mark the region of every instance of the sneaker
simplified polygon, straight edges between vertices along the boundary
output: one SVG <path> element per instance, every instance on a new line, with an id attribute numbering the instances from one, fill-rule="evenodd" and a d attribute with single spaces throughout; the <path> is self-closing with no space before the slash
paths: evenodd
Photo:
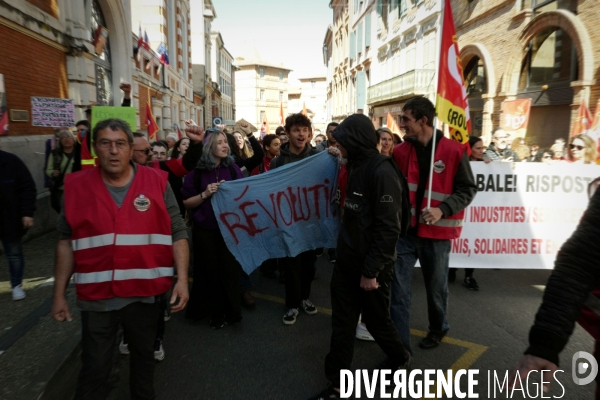
<path id="1" fill-rule="evenodd" d="M 252 295 L 250 290 L 244 290 L 242 294 L 242 305 L 246 308 L 250 309 L 255 307 L 256 303 Z"/>
<path id="2" fill-rule="evenodd" d="M 332 263 L 336 263 L 337 260 L 335 256 L 331 257 L 330 257 L 329 261 Z"/>
<path id="3" fill-rule="evenodd" d="M 331 387 L 328 388 L 324 390 L 316 396 L 310 398 L 309 400 L 319 400 L 336 399 L 340 399 L 340 393 Z"/>
<path id="4" fill-rule="evenodd" d="M 407 350 L 406 351 L 406 360 L 395 369 L 400 370 L 405 369 L 406 371 L 409 367 L 412 361 L 412 357 L 411 353 Z"/>
<path id="5" fill-rule="evenodd" d="M 317 257 L 321 257 L 324 253 L 324 248 L 319 248 L 315 250 L 315 254 Z"/>
<path id="6" fill-rule="evenodd" d="M 165 307 L 164 317 L 164 321 L 166 322 L 170 320 L 171 316 L 171 312 L 169 304 L 168 303 L 166 309 Z"/>
<path id="7" fill-rule="evenodd" d="M 471 277 L 465 277 L 463 284 L 466 287 L 470 290 L 476 291 L 480 290 L 479 289 L 478 285 L 475 279 Z"/>
<path id="8" fill-rule="evenodd" d="M 18 301 L 23 299 L 27 296 L 22 288 L 22 285 L 16 285 L 12 290 L 12 297 L 13 301 Z"/>
<path id="9" fill-rule="evenodd" d="M 283 323 L 286 325 L 293 325 L 296 321 L 298 314 L 299 313 L 297 308 L 290 308 L 283 318 Z"/>
<path id="10" fill-rule="evenodd" d="M 306 299 L 307 300 L 303 300 L 301 303 L 302 308 L 307 314 L 312 315 L 316 314 L 318 312 L 316 307 L 310 300 Z"/>
<path id="11" fill-rule="evenodd" d="M 125 355 L 126 355 L 130 354 L 128 346 L 128 344 L 123 337 L 119 345 L 119 350 L 120 354 Z"/>
<path id="12" fill-rule="evenodd" d="M 423 349 L 431 349 L 437 347 L 440 343 L 445 335 L 446 335 L 447 331 L 441 332 L 442 333 L 432 332 L 430 331 L 424 339 L 420 342 L 419 347 Z"/>
<path id="13" fill-rule="evenodd" d="M 366 327 L 366 326 L 359 322 L 356 329 L 356 338 L 361 340 L 368 341 L 375 341 L 375 340 Z"/>
<path id="14" fill-rule="evenodd" d="M 223 319 L 223 318 L 219 319 L 211 319 L 210 322 L 210 327 L 214 330 L 220 329 L 224 327 L 225 323 Z"/>
<path id="15" fill-rule="evenodd" d="M 448 282 L 450 283 L 455 282 L 456 278 L 456 268 L 450 268 L 448 274 Z"/>
<path id="16" fill-rule="evenodd" d="M 155 341 L 154 350 L 154 359 L 157 361 L 161 361 L 165 358 L 165 354 L 162 342 L 162 339 L 157 338 Z"/>

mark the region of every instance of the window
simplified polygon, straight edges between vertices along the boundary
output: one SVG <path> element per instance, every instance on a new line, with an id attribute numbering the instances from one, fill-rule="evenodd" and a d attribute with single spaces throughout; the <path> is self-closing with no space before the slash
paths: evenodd
<path id="1" fill-rule="evenodd" d="M 436 42 L 436 31 L 431 31 L 426 34 L 424 38 L 423 55 L 423 69 L 436 69 L 435 66 Z"/>
<path id="2" fill-rule="evenodd" d="M 283 81 L 283 72 L 279 72 L 279 81 Z"/>
<path id="3" fill-rule="evenodd" d="M 263 101 L 265 100 L 265 92 L 262 88 L 260 91 L 260 100 Z"/>
<path id="4" fill-rule="evenodd" d="M 264 69 L 262 68 L 259 69 L 259 74 L 260 78 L 264 78 Z"/>
<path id="5" fill-rule="evenodd" d="M 279 101 L 282 102 L 283 100 L 283 92 L 280 91 L 279 94 Z"/>
<path id="6" fill-rule="evenodd" d="M 534 15 L 547 11 L 551 11 L 561 9 L 566 9 L 573 12 L 573 13 L 577 13 L 577 0 L 522 0 L 522 9 L 532 9 Z"/>
<path id="7" fill-rule="evenodd" d="M 265 111 L 260 111 L 260 123 L 265 120 Z"/>
<path id="8" fill-rule="evenodd" d="M 310 81 L 311 85 L 311 89 L 315 89 L 316 87 L 316 81 L 314 80 L 312 80 Z"/>
<path id="9" fill-rule="evenodd" d="M 485 74 L 485 67 L 482 60 L 479 57 L 473 56 L 466 65 L 464 72 L 465 81 L 467 82 L 467 92 L 469 95 L 487 92 L 487 84 Z"/>
<path id="10" fill-rule="evenodd" d="M 95 76 L 96 98 L 96 105 L 113 105 L 112 74 L 110 44 L 110 38 L 107 38 L 103 53 L 99 55 L 94 55 L 93 60 L 95 64 Z M 92 1 L 91 30 L 91 37 L 93 38 L 99 25 L 105 27 L 107 26 L 101 9 L 97 0 Z"/>
<path id="11" fill-rule="evenodd" d="M 525 89 L 534 86 L 540 86 L 548 83 L 557 82 L 577 81 L 578 66 L 577 63 L 576 50 L 571 39 L 567 33 L 556 27 L 551 27 L 542 31 L 530 42 L 528 51 L 522 63 L 521 74 L 519 82 L 519 89 Z"/>

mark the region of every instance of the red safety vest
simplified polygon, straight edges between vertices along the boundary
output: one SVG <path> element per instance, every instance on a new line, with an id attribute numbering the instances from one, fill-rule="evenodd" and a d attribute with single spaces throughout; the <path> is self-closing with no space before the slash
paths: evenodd
<path id="1" fill-rule="evenodd" d="M 72 231 L 71 237 L 75 264 L 74 277 L 78 299 L 90 301 L 120 297 L 153 296 L 167 292 L 171 288 L 173 272 L 173 258 L 171 228 L 171 219 L 163 199 L 167 183 L 167 173 L 138 165 L 135 176 L 120 209 L 111 196 L 103 181 L 99 167 L 66 175 L 64 197 L 66 219 Z"/>
<path id="2" fill-rule="evenodd" d="M 81 142 L 81 170 L 91 169 L 97 165 L 97 158 L 93 157 L 90 151 L 89 138 L 92 132 L 87 132 L 85 136 Z"/>
<path id="3" fill-rule="evenodd" d="M 393 157 L 399 168 L 407 179 L 410 192 L 411 210 L 412 221 L 411 226 L 418 224 L 418 237 L 437 239 L 454 239 L 460 237 L 463 223 L 464 210 L 452 216 L 443 217 L 433 225 L 427 225 L 421 216 L 421 210 L 427 207 L 427 200 L 430 190 L 428 181 L 421 206 L 417 210 L 416 201 L 416 194 L 419 181 L 419 167 L 416 152 L 411 142 L 404 142 L 394 147 Z M 458 143 L 442 137 L 436 148 L 431 194 L 431 207 L 437 207 L 454 193 L 453 181 L 464 153 L 465 147 Z"/>

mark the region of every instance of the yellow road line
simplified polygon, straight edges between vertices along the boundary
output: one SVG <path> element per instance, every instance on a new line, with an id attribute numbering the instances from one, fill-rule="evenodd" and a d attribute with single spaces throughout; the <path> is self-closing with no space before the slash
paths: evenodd
<path id="1" fill-rule="evenodd" d="M 462 347 L 468 350 L 462 355 L 452 364 L 450 368 L 453 372 L 454 376 L 459 369 L 469 369 L 488 348 L 487 346 L 449 337 L 444 337 L 442 342 L 451 345 Z M 285 300 L 279 297 L 255 292 L 252 292 L 252 295 L 257 298 L 281 304 L 285 304 Z M 427 337 L 427 332 L 415 329 L 411 329 L 411 335 L 421 337 Z M 327 308 L 317 307 L 318 311 L 323 314 L 330 315 L 332 314 L 332 310 Z M 437 390 L 434 385 L 432 388 L 432 392 L 436 394 Z"/>

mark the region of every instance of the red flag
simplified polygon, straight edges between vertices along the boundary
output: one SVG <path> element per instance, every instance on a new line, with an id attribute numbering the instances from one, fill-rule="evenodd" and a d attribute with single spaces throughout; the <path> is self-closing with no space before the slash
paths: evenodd
<path id="1" fill-rule="evenodd" d="M 265 113 L 264 117 L 263 118 L 260 134 L 261 139 L 265 137 L 264 136 L 270 133 L 270 130 L 267 118 Z"/>
<path id="2" fill-rule="evenodd" d="M 149 103 L 147 103 L 146 110 L 146 121 L 149 141 L 153 142 L 157 140 L 157 133 L 159 130 L 159 128 L 156 122 L 152 113 L 151 108 Z"/>
<path id="3" fill-rule="evenodd" d="M 301 112 L 304 116 L 308 117 L 308 113 L 306 108 L 305 101 L 303 104 L 303 110 Z"/>
<path id="4" fill-rule="evenodd" d="M 582 99 L 578 110 L 578 114 L 573 126 L 571 133 L 571 137 L 575 136 L 579 134 L 585 133 L 591 128 L 592 124 L 592 118 L 588 109 L 586 103 L 584 99 Z"/>
<path id="5" fill-rule="evenodd" d="M 393 133 L 400 134 L 398 135 L 403 136 L 403 131 L 399 128 L 389 111 L 387 114 L 387 120 L 386 125 L 392 132 Z"/>
<path id="6" fill-rule="evenodd" d="M 9 126 L 8 111 L 9 110 L 5 109 L 4 110 L 0 109 L 0 135 L 8 135 L 9 131 Z"/>
<path id="7" fill-rule="evenodd" d="M 597 145 L 598 154 L 598 158 L 600 161 L 600 98 L 599 98 L 596 106 L 592 121 L 591 126 L 587 134 L 593 139 L 594 139 Z"/>
<path id="8" fill-rule="evenodd" d="M 468 142 L 468 136 L 471 130 L 471 126 L 467 96 L 463 75 L 463 69 L 461 63 L 457 41 L 456 32 L 453 20 L 450 0 L 445 0 L 445 6 L 443 20 L 440 61 L 440 66 L 438 72 L 438 84 L 436 104 L 436 109 L 439 120 L 449 125 L 451 137 L 455 140 L 463 144 Z"/>
<path id="9" fill-rule="evenodd" d="M 285 120 L 284 115 L 282 102 L 280 102 L 280 111 L 279 116 L 280 120 L 279 122 L 279 126 L 283 126 L 285 124 Z"/>
<path id="10" fill-rule="evenodd" d="M 183 137 L 183 136 L 180 129 L 179 125 L 176 124 L 178 138 L 180 141 Z"/>

